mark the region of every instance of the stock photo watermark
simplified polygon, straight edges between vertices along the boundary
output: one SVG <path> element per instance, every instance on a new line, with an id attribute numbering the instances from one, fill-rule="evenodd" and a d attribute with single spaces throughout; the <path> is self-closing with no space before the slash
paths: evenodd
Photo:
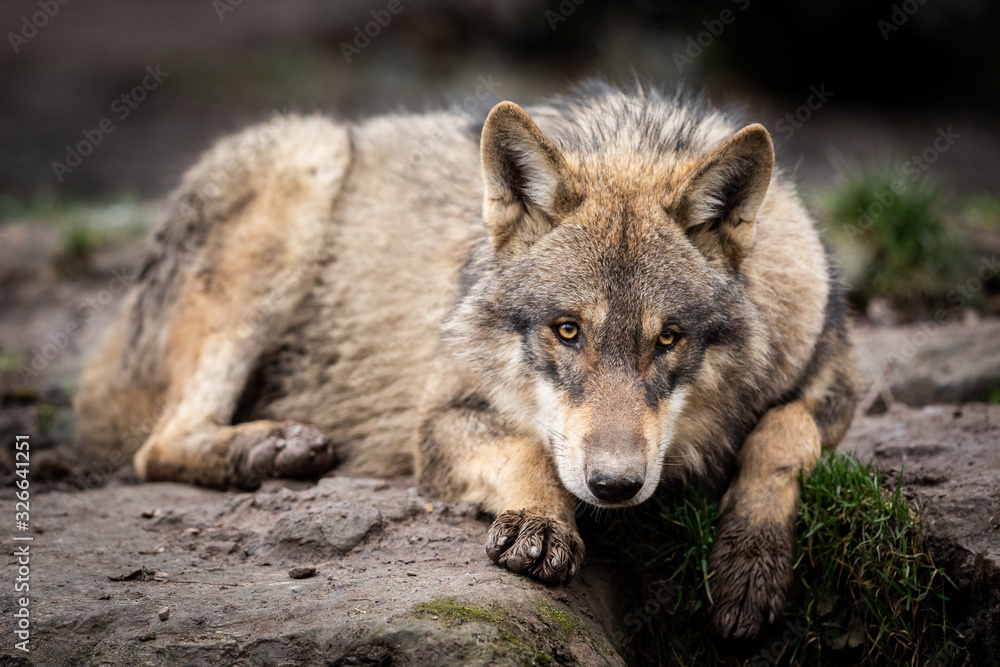
<path id="1" fill-rule="evenodd" d="M 806 98 L 805 103 L 796 108 L 794 112 L 788 113 L 782 118 L 777 121 L 775 126 L 777 131 L 783 133 L 785 139 L 791 139 L 796 130 L 800 128 L 812 118 L 813 112 L 818 111 L 835 93 L 826 89 L 825 84 L 820 84 L 818 88 L 814 85 L 809 88 L 811 94 Z"/>
<path id="2" fill-rule="evenodd" d="M 907 337 L 899 349 L 887 356 L 886 365 L 891 367 L 910 360 L 925 346 L 939 334 L 942 325 L 950 318 L 964 309 L 984 287 L 986 283 L 1000 275 L 1000 262 L 994 254 L 992 257 L 981 256 L 978 267 L 965 280 L 955 284 L 945 297 L 948 306 L 935 309 L 932 320 L 922 321 L 916 325 L 918 330 Z"/>
<path id="3" fill-rule="evenodd" d="M 74 145 L 65 145 L 65 157 L 63 161 L 52 161 L 51 166 L 56 179 L 61 183 L 65 175 L 69 174 L 82 164 L 83 160 L 94 152 L 95 148 L 102 144 L 106 136 L 114 132 L 116 128 L 115 121 L 110 117 L 104 117 L 91 129 L 82 130 L 83 138 Z M 110 105 L 110 111 L 119 122 L 126 120 L 129 116 L 147 97 L 149 93 L 157 88 L 171 74 L 162 70 L 161 65 L 146 66 L 146 74 L 138 85 L 117 97 Z"/>
<path id="4" fill-rule="evenodd" d="M 717 18 L 702 21 L 705 30 L 699 32 L 695 35 L 688 35 L 684 51 L 673 51 L 672 57 L 678 72 L 683 73 L 684 69 L 691 64 L 705 52 L 724 31 L 727 26 L 735 22 L 737 15 L 731 8 L 722 9 Z M 730 0 L 741 11 L 746 11 L 750 5 L 750 0 Z"/>
<path id="5" fill-rule="evenodd" d="M 199 188 L 177 204 L 177 212 L 187 220 L 191 220 L 198 216 L 208 204 L 217 199 L 223 191 L 224 186 L 245 176 L 248 162 L 258 155 L 260 151 L 274 140 L 278 133 L 288 125 L 289 117 L 275 110 L 273 119 L 268 123 L 255 129 L 241 144 L 237 150 L 239 159 L 234 159 L 217 169 Z"/>
<path id="6" fill-rule="evenodd" d="M 50 20 L 56 17 L 62 6 L 68 5 L 71 0 L 39 0 L 37 4 L 39 11 L 23 16 L 19 32 L 8 32 L 7 36 L 15 55 L 20 52 L 21 47 L 25 45 L 47 26 Z"/>
<path id="7" fill-rule="evenodd" d="M 235 11 L 237 7 L 243 4 L 243 0 L 212 0 L 212 6 L 220 22 L 224 21 L 227 14 Z"/>
<path id="8" fill-rule="evenodd" d="M 877 26 L 881 33 L 884 41 L 888 41 L 892 34 L 900 30 L 902 26 L 906 24 L 911 16 L 914 15 L 927 0 L 905 0 L 902 3 L 890 5 L 892 10 L 887 20 L 882 18 L 877 21 Z"/>
<path id="9" fill-rule="evenodd" d="M 347 63 L 351 63 L 353 57 L 359 55 L 363 49 L 370 45 L 373 39 L 377 38 L 385 28 L 389 26 L 395 16 L 399 15 L 405 7 L 402 0 L 389 0 L 384 8 L 370 11 L 373 20 L 354 27 L 354 38 L 352 42 L 341 42 L 339 46 Z M 413 0 L 405 0 L 408 5 Z"/>
<path id="10" fill-rule="evenodd" d="M 135 281 L 138 272 L 120 269 L 112 271 L 112 276 L 105 288 L 90 296 L 77 306 L 75 316 L 58 330 L 48 334 L 40 346 L 35 349 L 30 361 L 21 367 L 19 374 L 22 381 L 28 381 L 45 371 L 48 367 L 85 329 L 88 324 L 102 312 Z"/>
<path id="11" fill-rule="evenodd" d="M 958 624 L 956 629 L 963 638 L 986 631 L 996 622 L 993 618 L 1000 610 L 1000 590 L 994 590 L 991 594 L 989 601 L 984 608 L 975 615 Z M 929 658 L 925 665 L 933 667 L 947 667 L 957 663 L 963 656 L 960 647 L 953 645 Z M 961 664 L 968 664 L 963 661 Z"/>
<path id="12" fill-rule="evenodd" d="M 938 128 L 937 135 L 930 145 L 919 154 L 911 156 L 901 167 L 901 176 L 890 183 L 889 189 L 877 191 L 874 200 L 866 208 L 858 207 L 857 224 L 845 228 L 848 235 L 855 238 L 868 229 L 887 211 L 908 188 L 910 184 L 915 183 L 939 159 L 941 155 L 949 150 L 962 135 L 953 131 L 951 125 L 946 128 Z"/>
<path id="13" fill-rule="evenodd" d="M 808 631 L 808 624 L 802 619 L 797 619 L 794 624 L 790 621 L 786 621 L 785 625 L 786 629 L 780 638 L 775 640 L 767 647 L 754 656 L 749 663 L 750 667 L 766 667 L 777 664 L 789 649 L 793 647 L 801 641 Z"/>
<path id="14" fill-rule="evenodd" d="M 420 166 L 423 161 L 433 154 L 435 148 L 447 138 L 448 132 L 444 126 L 438 126 L 434 133 L 424 137 L 420 140 L 416 149 L 412 151 L 405 162 L 400 164 L 406 171 L 398 174 L 405 179 L 412 170 Z M 496 92 L 503 84 L 495 79 L 491 73 L 484 76 L 479 76 L 473 92 L 462 100 L 461 108 L 468 113 L 473 113 L 483 108 L 484 104 L 496 98 Z"/>
<path id="15" fill-rule="evenodd" d="M 544 16 L 548 22 L 552 31 L 556 30 L 559 24 L 567 20 L 576 10 L 576 8 L 584 4 L 585 0 L 562 0 L 556 10 L 546 10 Z"/>
<path id="16" fill-rule="evenodd" d="M 628 631 L 618 630 L 613 637 L 614 643 L 619 646 L 623 646 L 629 642 L 648 625 L 663 611 L 672 607 L 680 588 L 675 583 L 663 583 L 655 590 L 650 597 L 645 600 L 641 606 L 637 605 L 624 616 L 623 622 Z"/>
<path id="17" fill-rule="evenodd" d="M 16 501 L 12 528 L 15 532 L 12 538 L 14 545 L 13 555 L 16 559 L 17 570 L 13 585 L 14 593 L 19 596 L 14 600 L 16 609 L 12 613 L 13 620 L 11 627 L 18 640 L 15 644 L 15 648 L 26 653 L 30 652 L 31 615 L 30 582 L 31 543 L 33 536 L 27 534 L 30 530 L 30 483 L 29 479 L 30 463 L 30 444 L 28 435 L 16 435 L 15 440 L 15 462 L 14 481 Z"/>

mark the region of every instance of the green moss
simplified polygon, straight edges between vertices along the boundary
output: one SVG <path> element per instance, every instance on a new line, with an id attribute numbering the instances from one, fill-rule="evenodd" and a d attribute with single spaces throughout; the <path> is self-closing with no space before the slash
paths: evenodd
<path id="1" fill-rule="evenodd" d="M 556 637 L 559 641 L 565 641 L 569 640 L 579 627 L 579 623 L 570 617 L 568 610 L 564 611 L 553 605 L 542 603 L 537 606 L 536 611 L 539 617 L 544 623 L 555 631 Z"/>
<path id="2" fill-rule="evenodd" d="M 547 667 L 553 663 L 553 659 L 549 656 L 545 654 L 541 653 L 537 653 L 532 656 L 530 665 L 537 665 L 540 667 Z"/>
<path id="3" fill-rule="evenodd" d="M 706 568 L 719 506 L 690 487 L 677 498 L 657 498 L 631 520 L 612 527 L 604 538 L 628 555 L 630 565 L 638 566 L 647 584 L 647 609 L 635 610 L 625 625 L 642 629 L 628 642 L 638 662 L 668 665 L 709 664 L 737 665 L 758 664 L 761 658 L 769 664 L 917 664 L 942 651 L 961 656 L 958 633 L 948 618 L 945 601 L 954 588 L 923 548 L 921 525 L 914 507 L 897 491 L 888 491 L 879 472 L 837 452 L 821 460 L 814 474 L 803 483 L 803 500 L 796 527 L 795 585 L 784 620 L 747 653 L 736 653 L 715 638 L 708 628 L 711 573 Z M 643 535 L 641 542 L 631 536 Z"/>
<path id="4" fill-rule="evenodd" d="M 442 621 L 481 622 L 499 626 L 509 622 L 509 612 L 495 604 L 492 610 L 488 610 L 473 606 L 460 604 L 453 598 L 446 598 L 418 605 L 417 610 L 439 616 Z"/>
<path id="5" fill-rule="evenodd" d="M 497 632 L 491 641 L 480 646 L 486 656 L 492 657 L 499 653 L 515 659 L 521 664 L 544 666 L 552 664 L 552 659 L 546 651 L 547 646 L 543 639 L 534 637 L 516 622 L 516 617 L 508 610 L 497 604 L 492 605 L 489 609 L 461 603 L 450 597 L 423 603 L 416 607 L 415 611 L 418 616 L 436 616 L 440 623 L 451 626 L 466 623 L 478 623 L 490 626 Z"/>

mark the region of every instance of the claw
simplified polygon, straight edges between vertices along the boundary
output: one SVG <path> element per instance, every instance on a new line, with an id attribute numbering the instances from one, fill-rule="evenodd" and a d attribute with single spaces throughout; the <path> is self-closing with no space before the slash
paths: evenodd
<path id="1" fill-rule="evenodd" d="M 546 584 L 558 584 L 567 583 L 577 571 L 577 561 L 583 558 L 583 544 L 572 526 L 558 520 L 544 517 L 532 516 L 523 511 L 507 511 L 498 515 L 488 533 L 485 549 L 491 560 L 513 572 L 527 575 Z"/>

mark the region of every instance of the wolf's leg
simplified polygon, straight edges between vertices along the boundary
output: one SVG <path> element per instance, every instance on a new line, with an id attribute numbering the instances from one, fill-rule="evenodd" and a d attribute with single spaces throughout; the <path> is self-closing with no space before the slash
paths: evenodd
<path id="1" fill-rule="evenodd" d="M 750 640 L 782 614 L 791 584 L 794 547 L 794 528 L 800 491 L 799 475 L 813 471 L 820 452 L 820 434 L 805 402 L 795 401 L 768 411 L 744 442 L 738 458 L 739 471 L 722 500 L 719 524 L 709 560 L 709 569 L 714 573 L 711 582 L 711 594 L 714 605 L 712 619 L 717 631 L 724 637 Z"/>
<path id="2" fill-rule="evenodd" d="M 528 575 L 546 583 L 568 582 L 582 566 L 584 546 L 578 534 L 574 516 L 575 499 L 565 489 L 543 444 L 535 438 L 504 435 L 509 430 L 492 417 L 488 409 L 453 407 L 433 415 L 425 422 L 417 459 L 418 478 L 423 492 L 451 499 L 479 502 L 496 517 L 487 535 L 486 551 L 494 562 L 515 572 Z"/>
<path id="3" fill-rule="evenodd" d="M 157 234 L 130 317 L 134 342 L 126 347 L 126 365 L 155 367 L 165 383 L 164 406 L 150 435 L 133 459 L 142 480 L 172 480 L 215 486 L 255 487 L 265 475 L 307 476 L 320 474 L 333 465 L 333 448 L 317 430 L 300 424 L 260 421 L 231 425 L 238 401 L 263 353 L 282 332 L 290 316 L 314 286 L 318 268 L 326 256 L 333 206 L 350 162 L 350 146 L 346 128 L 316 117 L 271 123 L 265 139 L 255 140 L 253 131 L 220 143 L 188 176 L 180 198 L 181 203 L 203 192 L 214 194 L 188 215 L 179 207 Z"/>
<path id="4" fill-rule="evenodd" d="M 178 481 L 220 488 L 230 486 L 254 489 L 265 478 L 278 476 L 295 477 L 317 477 L 334 465 L 333 447 L 322 434 L 314 428 L 291 422 L 256 421 L 230 426 L 230 419 L 260 351 L 260 341 L 242 340 L 235 336 L 219 335 L 202 341 L 196 369 L 191 375 L 171 387 L 167 404 L 154 430 L 134 458 L 137 474 L 145 481 Z"/>

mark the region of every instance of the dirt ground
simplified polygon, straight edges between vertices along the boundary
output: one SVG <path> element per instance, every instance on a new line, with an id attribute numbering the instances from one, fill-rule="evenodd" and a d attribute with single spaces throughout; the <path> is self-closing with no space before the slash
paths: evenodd
<path id="1" fill-rule="evenodd" d="M 20 661 L 5 656 L 15 655 L 11 633 L 3 632 L 1 664 L 183 664 L 187 665 L 522 664 L 538 653 L 572 664 L 623 664 L 608 638 L 614 612 L 601 568 L 592 569 L 570 588 L 553 590 L 495 567 L 485 558 L 482 546 L 488 523 L 477 518 L 475 508 L 431 503 L 417 496 L 409 481 L 393 482 L 335 477 L 296 489 L 276 481 L 253 493 L 222 493 L 173 484 L 136 486 L 113 484 L 83 493 L 56 492 L 39 497 L 34 515 L 31 655 Z M 313 576 L 293 578 L 289 573 L 296 567 L 316 568 Z M 12 609 L 11 593 L 0 594 L 3 609 Z"/>

